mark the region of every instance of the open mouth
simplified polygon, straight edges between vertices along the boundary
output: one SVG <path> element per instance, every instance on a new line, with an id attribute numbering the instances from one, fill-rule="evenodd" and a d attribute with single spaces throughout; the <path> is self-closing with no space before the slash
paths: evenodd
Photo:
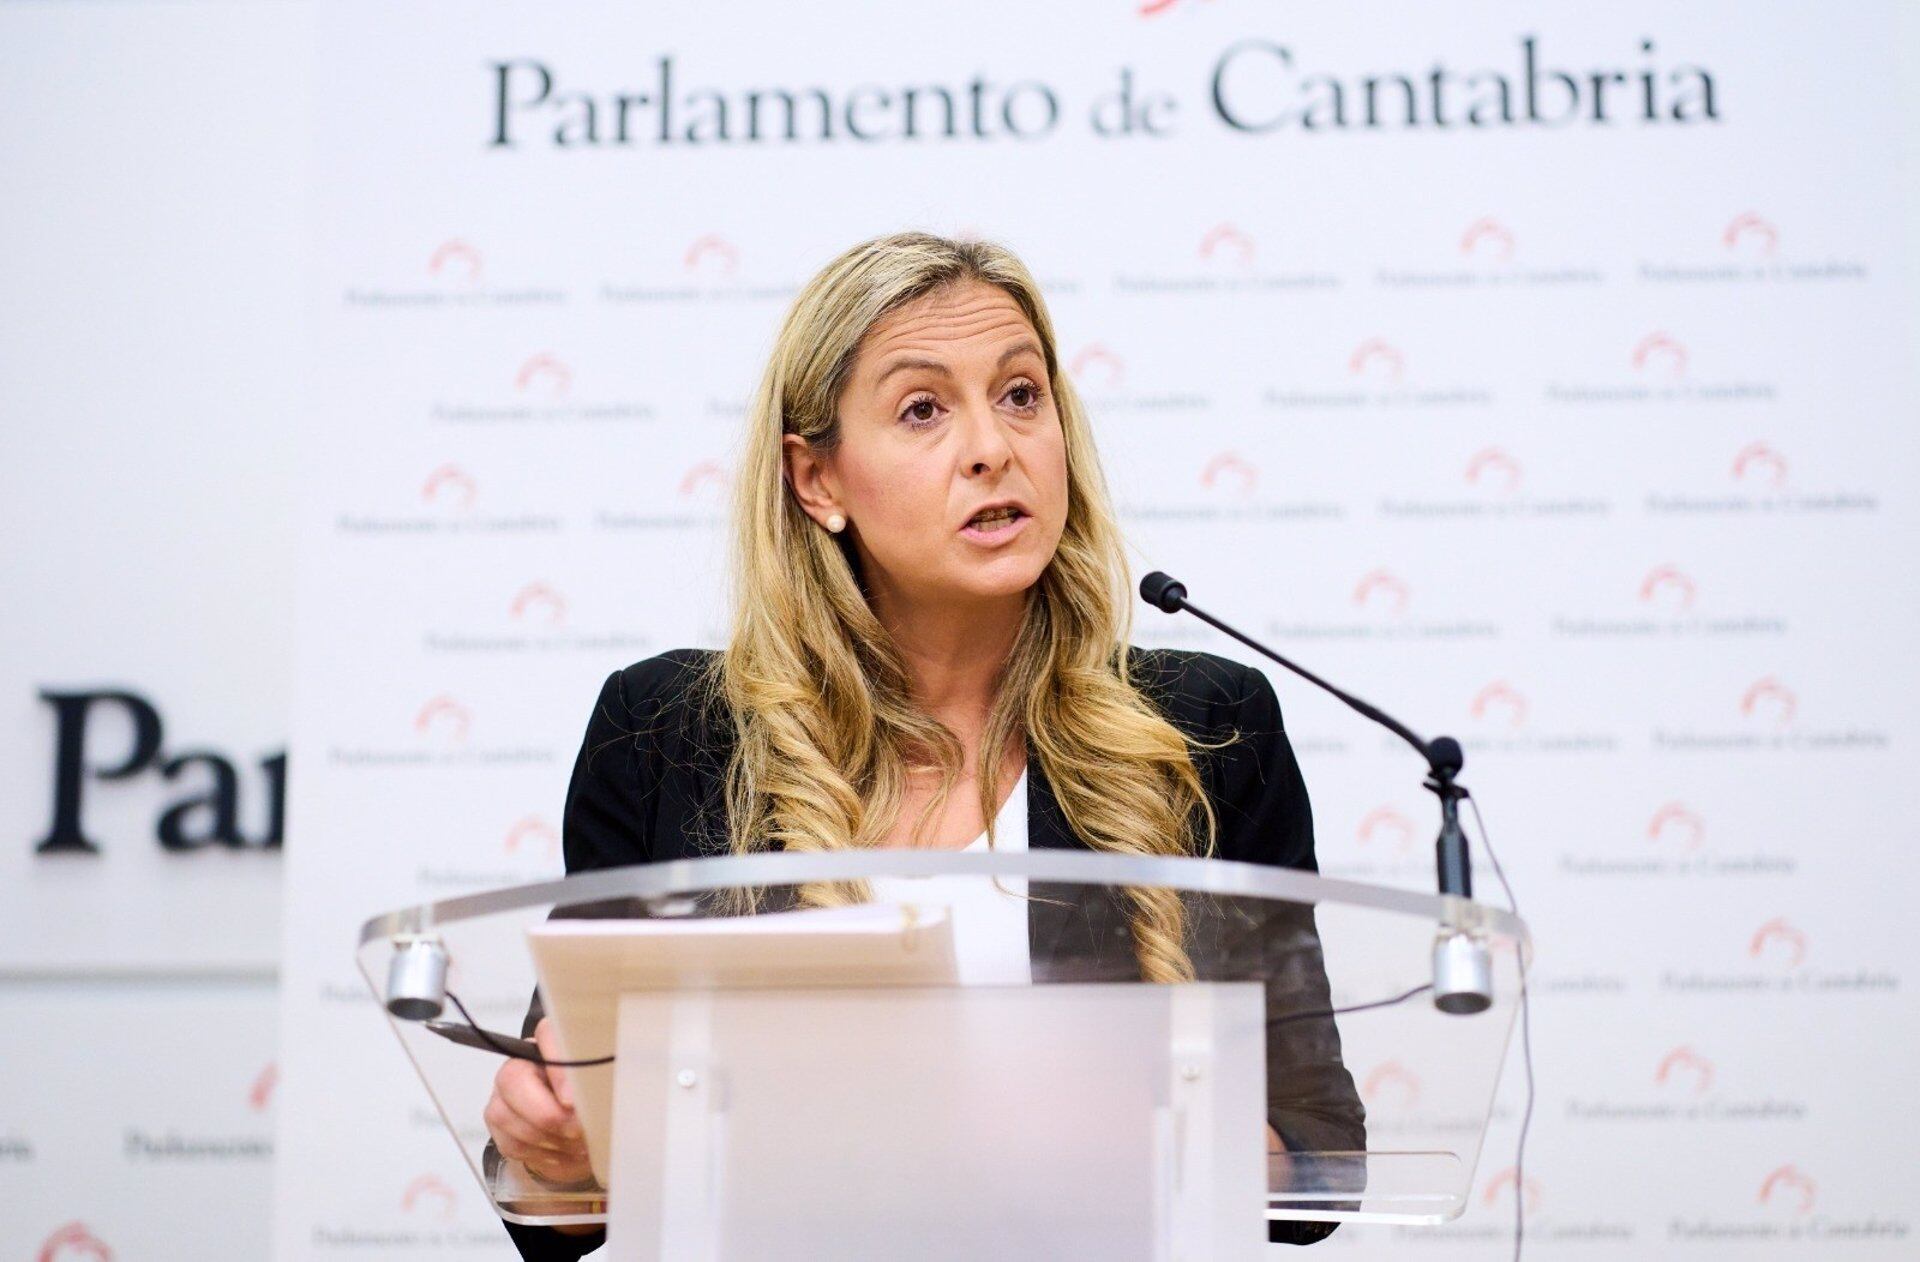
<path id="1" fill-rule="evenodd" d="M 1008 528 L 1026 516 L 1018 507 L 1007 506 L 985 510 L 971 518 L 966 528 L 984 533 L 993 533 Z"/>

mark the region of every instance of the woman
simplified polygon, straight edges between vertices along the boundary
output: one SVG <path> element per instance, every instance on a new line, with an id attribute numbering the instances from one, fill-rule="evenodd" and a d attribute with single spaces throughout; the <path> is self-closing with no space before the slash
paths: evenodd
<path id="1" fill-rule="evenodd" d="M 1129 648 L 1131 601 L 1122 547 L 1084 411 L 1060 368 L 1052 325 L 1033 278 L 1011 253 L 990 244 L 903 233 L 856 246 L 824 268 L 794 301 L 751 409 L 734 515 L 735 612 L 727 651 L 666 653 L 610 676 L 591 719 L 567 799 L 563 841 L 568 872 L 705 854 L 891 847 L 959 849 L 993 832 L 1011 788 L 1025 782 L 1026 844 L 1140 855 L 1198 855 L 1314 870 L 1309 802 L 1265 676 L 1210 654 Z M 1269 1142 L 1274 1152 L 1363 1148 L 1362 1112 L 1329 1021 L 1289 1027 L 1285 1071 L 1270 1087 Z M 511 1060 L 499 1072 L 485 1119 L 498 1149 L 550 1179 L 581 1178 L 587 1161 L 564 1072 Z M 1152 981 L 1190 976 L 1180 900 L 1141 890 L 1124 910 L 1129 969 Z M 572 1258 L 597 1245 L 599 1236 L 509 1226 L 525 1257 Z M 1273 1238 L 1303 1243 L 1330 1232 L 1331 1224 L 1273 1223 Z M 1324 996 L 1316 950 L 1307 988 Z M 552 1048 L 544 1020 L 534 1037 Z"/>

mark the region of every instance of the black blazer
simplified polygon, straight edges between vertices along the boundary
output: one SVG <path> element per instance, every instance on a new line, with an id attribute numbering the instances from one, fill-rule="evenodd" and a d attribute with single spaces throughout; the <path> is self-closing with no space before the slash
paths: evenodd
<path id="1" fill-rule="evenodd" d="M 725 720 L 695 703 L 695 683 L 712 652 L 675 649 L 609 675 L 597 700 L 572 775 L 563 818 L 563 849 L 567 873 L 724 853 L 727 846 L 722 784 L 731 737 Z M 1137 684 L 1169 722 L 1211 744 L 1234 738 L 1224 749 L 1195 754 L 1196 766 L 1217 816 L 1216 853 L 1221 859 L 1317 871 L 1307 793 L 1271 686 L 1263 673 L 1210 653 L 1132 648 L 1129 661 Z M 1326 980 L 1310 909 L 1278 910 L 1233 939 L 1262 954 L 1255 964 L 1269 977 L 1268 1118 L 1289 1151 L 1356 1151 L 1365 1148 L 1364 1109 L 1340 1057 L 1339 1036 L 1330 1018 L 1270 1023 L 1282 1004 L 1293 1013 L 1328 1007 Z M 1035 978 L 1067 978 L 1059 969 L 1070 966 L 1074 980 L 1137 980 L 1124 911 L 1099 890 L 1037 883 L 1029 921 Z M 1028 848 L 1081 849 L 1037 760 L 1027 764 Z M 509 1223 L 506 1229 L 529 1262 L 570 1262 L 604 1242 L 604 1235 L 573 1236 Z M 1305 1244 L 1330 1235 L 1335 1223 L 1270 1222 L 1272 1241 Z M 1065 934 L 1085 935 L 1065 957 L 1071 965 L 1054 963 Z M 537 997 L 525 1025 L 529 1033 L 541 1014 Z M 1202 921 L 1199 933 L 1233 932 Z M 1218 941 L 1206 945 L 1210 954 L 1235 948 Z"/>

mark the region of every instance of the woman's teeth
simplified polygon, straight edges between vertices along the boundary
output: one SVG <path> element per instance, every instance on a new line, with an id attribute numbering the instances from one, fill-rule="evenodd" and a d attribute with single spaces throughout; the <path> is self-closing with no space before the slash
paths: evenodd
<path id="1" fill-rule="evenodd" d="M 1021 515 L 1018 509 L 1008 507 L 984 511 L 973 518 L 969 523 L 970 527 L 986 530 L 994 530 L 1003 528 Z"/>

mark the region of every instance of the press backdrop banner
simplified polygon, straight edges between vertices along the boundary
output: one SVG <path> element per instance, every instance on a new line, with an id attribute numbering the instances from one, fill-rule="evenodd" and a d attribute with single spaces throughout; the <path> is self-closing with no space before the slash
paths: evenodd
<path id="1" fill-rule="evenodd" d="M 1534 1256 L 1897 1257 L 1913 1249 L 1906 1152 L 1916 1100 L 1900 1049 L 1918 1037 L 1903 872 L 1912 831 L 1915 413 L 1895 6 L 1609 5 L 1291 5 L 1132 0 L 1068 5 L 328 5 L 320 15 L 314 328 L 288 846 L 276 1227 L 277 1256 L 510 1257 L 507 1245 L 351 964 L 355 926 L 376 910 L 556 874 L 561 795 L 594 695 L 607 672 L 663 649 L 722 641 L 722 513 L 747 399 L 795 287 L 854 240 L 909 226 L 1005 241 L 1040 275 L 1124 516 L 1137 573 L 1164 567 L 1206 604 L 1416 724 L 1463 738 L 1471 784 L 1539 942 L 1534 1029 L 1540 1093 L 1524 1179 L 1512 1167 L 1522 1077 L 1514 1060 L 1468 1216 L 1443 1229 L 1343 1229 L 1323 1248 L 1348 1255 L 1494 1257 L 1524 1196 Z M 1291 678 L 1276 678 L 1329 874 L 1428 889 L 1435 810 L 1405 749 Z M 1135 641 L 1243 654 L 1227 640 L 1141 608 Z M 1351 1066 L 1366 1095 L 1418 1100 L 1423 1084 L 1393 1060 Z"/>

